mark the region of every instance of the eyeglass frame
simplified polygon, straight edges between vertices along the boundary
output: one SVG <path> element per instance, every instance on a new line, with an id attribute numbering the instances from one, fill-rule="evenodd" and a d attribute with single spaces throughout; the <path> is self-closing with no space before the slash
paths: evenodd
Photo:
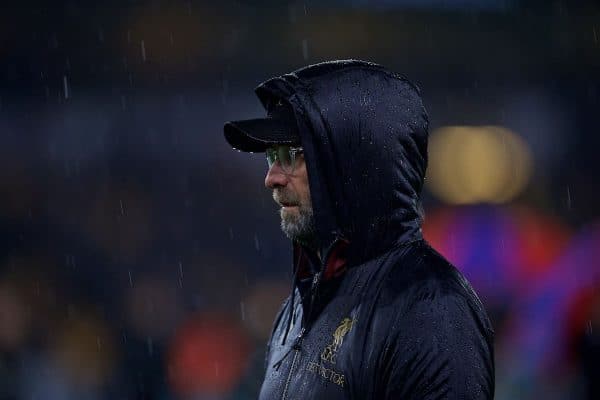
<path id="1" fill-rule="evenodd" d="M 296 168 L 297 154 L 303 154 L 304 151 L 302 146 L 279 145 L 275 145 L 266 149 L 265 153 L 269 170 L 278 160 L 283 171 L 288 174 L 292 174 Z M 284 165 L 280 158 L 279 153 L 276 149 L 281 148 L 285 148 L 288 147 L 289 160 L 290 158 L 289 166 Z M 269 153 L 272 152 L 273 156 L 273 160 L 271 163 Z"/>

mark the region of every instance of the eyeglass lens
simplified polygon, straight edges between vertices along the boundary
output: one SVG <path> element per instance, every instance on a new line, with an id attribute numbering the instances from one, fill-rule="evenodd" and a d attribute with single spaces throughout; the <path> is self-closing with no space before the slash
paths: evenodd
<path id="1" fill-rule="evenodd" d="M 269 167 L 270 167 L 278 160 L 284 170 L 290 171 L 293 167 L 295 159 L 295 153 L 291 148 L 291 146 L 278 146 L 276 147 L 267 149 L 266 154 Z"/>

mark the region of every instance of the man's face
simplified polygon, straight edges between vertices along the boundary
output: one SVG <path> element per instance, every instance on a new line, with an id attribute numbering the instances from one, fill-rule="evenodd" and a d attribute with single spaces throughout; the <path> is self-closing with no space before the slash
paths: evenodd
<path id="1" fill-rule="evenodd" d="M 279 160 L 272 164 L 267 173 L 265 180 L 265 186 L 273 191 L 273 198 L 280 206 L 281 228 L 288 238 L 306 244 L 314 243 L 315 231 L 314 220 L 307 173 L 306 165 L 303 154 L 297 154 L 294 165 L 293 171 L 289 172 L 284 171 Z"/>

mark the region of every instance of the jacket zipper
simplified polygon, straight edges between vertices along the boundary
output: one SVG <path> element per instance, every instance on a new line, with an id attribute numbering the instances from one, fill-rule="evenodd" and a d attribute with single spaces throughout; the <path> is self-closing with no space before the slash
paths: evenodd
<path id="1" fill-rule="evenodd" d="M 282 395 L 282 400 L 287 400 L 287 394 L 291 380 L 295 367 L 296 362 L 300 351 L 300 347 L 306 328 L 302 326 L 302 328 L 296 339 L 296 342 L 292 346 L 294 349 L 294 356 Z M 316 273 L 313 279 L 311 286 L 311 300 L 309 314 L 307 319 L 309 321 L 304 321 L 303 326 L 310 321 L 310 319 L 316 295 L 316 290 L 319 285 L 322 273 L 322 271 Z M 325 254 L 326 257 L 328 257 L 331 250 L 336 242 L 335 240 L 328 248 Z M 327 258 L 325 258 L 325 263 Z M 323 265 L 322 269 L 325 267 Z M 303 315 L 304 320 L 305 315 Z"/>
<path id="2" fill-rule="evenodd" d="M 284 400 L 287 398 L 287 394 L 291 380 L 295 367 L 296 362 L 300 351 L 302 339 L 305 332 L 305 328 L 302 328 L 296 339 L 294 344 L 291 346 L 294 350 L 294 357 L 291 364 L 290 369 L 282 395 L 282 400 Z"/>
<path id="3" fill-rule="evenodd" d="M 291 364 L 290 370 L 282 396 L 282 400 L 285 400 L 287 397 L 287 393 L 291 379 L 295 366 L 298 354 L 299 354 L 299 349 L 296 349 L 294 353 L 294 357 L 292 361 L 292 366 Z"/>

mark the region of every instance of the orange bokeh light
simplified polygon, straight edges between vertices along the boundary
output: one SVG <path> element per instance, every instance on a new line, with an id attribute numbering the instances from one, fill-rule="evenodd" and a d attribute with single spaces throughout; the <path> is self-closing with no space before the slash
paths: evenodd
<path id="1" fill-rule="evenodd" d="M 197 316 L 187 321 L 177 332 L 170 346 L 168 358 L 169 362 L 168 369 L 170 381 L 175 392 L 182 396 L 191 396 L 203 394 L 221 395 L 231 390 L 240 379 L 245 370 L 250 349 L 249 342 L 240 326 L 236 323 L 220 315 L 213 314 Z"/>

